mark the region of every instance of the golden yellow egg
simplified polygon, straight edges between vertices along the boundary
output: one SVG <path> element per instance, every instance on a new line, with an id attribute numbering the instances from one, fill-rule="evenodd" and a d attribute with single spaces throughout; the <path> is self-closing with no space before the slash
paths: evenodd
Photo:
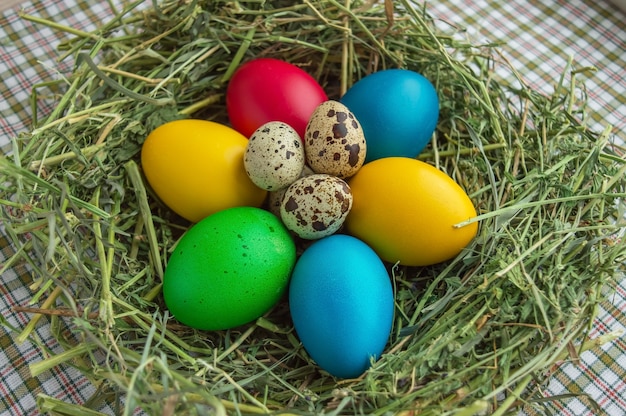
<path id="1" fill-rule="evenodd" d="M 347 232 L 371 246 L 384 261 L 410 266 L 422 266 L 435 264 L 452 258 L 459 254 L 476 235 L 478 227 L 477 223 L 458 228 L 453 226 L 477 215 L 471 200 L 461 187 L 449 176 L 429 164 L 411 158 L 397 157 L 390 157 L 376 160 L 364 165 L 349 182 L 353 197 L 353 205 L 345 223 Z"/>
<path id="2" fill-rule="evenodd" d="M 247 143 L 247 138 L 230 127 L 214 122 L 202 120 L 187 119 L 169 122 L 158 127 L 149 134 L 142 147 L 141 160 L 143 170 L 149 184 L 162 201 L 177 214 L 193 222 L 197 222 L 209 215 L 227 208 L 238 206 L 247 206 L 260 207 L 266 197 L 266 191 L 259 188 L 248 178 L 244 167 L 243 156 Z"/>

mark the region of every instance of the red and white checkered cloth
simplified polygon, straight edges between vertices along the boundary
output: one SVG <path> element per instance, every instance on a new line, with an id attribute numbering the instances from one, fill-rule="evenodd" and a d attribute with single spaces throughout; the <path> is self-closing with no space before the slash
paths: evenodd
<path id="1" fill-rule="evenodd" d="M 534 89 L 549 93 L 565 68 L 570 55 L 574 57 L 574 68 L 595 67 L 597 71 L 584 73 L 589 101 L 589 124 L 600 130 L 608 124 L 612 125 L 614 139 L 624 141 L 626 134 L 626 16 L 611 4 L 602 1 L 585 3 L 581 0 L 532 2 L 517 0 L 502 2 L 463 0 L 447 0 L 427 4 L 428 10 L 439 21 L 442 29 L 464 27 L 468 36 L 479 41 L 503 42 L 502 53 L 521 74 L 525 82 Z M 55 63 L 56 47 L 63 36 L 46 27 L 38 26 L 18 18 L 19 7 L 4 11 L 0 20 L 0 89 L 4 99 L 0 101 L 0 149 L 5 153 L 11 150 L 11 137 L 30 129 L 31 114 L 29 96 L 32 86 L 71 69 L 65 64 Z M 31 377 L 27 364 L 47 359 L 42 351 L 61 352 L 60 348 L 51 336 L 49 326 L 42 322 L 35 331 L 41 345 L 36 345 L 28 341 L 21 345 L 16 344 L 13 333 L 5 326 L 0 326 L 0 415 L 37 415 L 36 394 L 43 393 L 70 403 L 85 403 L 96 390 L 89 381 L 72 368 L 54 369 L 36 378 Z M 551 379 L 543 391 L 545 397 L 563 396 L 549 404 L 554 415 L 595 415 L 592 400 L 609 416 L 626 415 L 626 342 L 622 337 L 610 343 L 583 353 L 580 363 L 563 362 L 551 369 Z M 21 6 L 27 13 L 47 18 L 74 28 L 89 31 L 112 14 L 109 3 L 95 0 L 34 0 Z M 5 271 L 0 278 L 0 310 L 7 325 L 20 329 L 27 324 L 30 316 L 12 312 L 12 306 L 26 304 L 31 297 L 27 270 L 16 267 Z M 590 334 L 592 338 L 618 331 L 626 331 L 626 278 L 622 280 L 601 307 Z M 0 231 L 0 271 L 13 249 Z M 114 408 L 105 405 L 99 410 L 107 414 L 115 414 Z M 540 414 L 528 406 L 523 412 L 530 415 Z M 38 110 L 42 114 L 51 110 L 44 105 Z M 503 72 L 500 76 L 514 80 L 510 74 Z"/>

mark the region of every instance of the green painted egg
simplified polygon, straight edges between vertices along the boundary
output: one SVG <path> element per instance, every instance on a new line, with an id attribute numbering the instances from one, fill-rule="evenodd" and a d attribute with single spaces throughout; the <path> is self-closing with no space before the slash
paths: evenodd
<path id="1" fill-rule="evenodd" d="M 296 259 L 295 244 L 287 230 L 276 216 L 267 211 L 252 207 L 236 207 L 220 211 L 205 218 L 190 228 L 177 244 L 168 261 L 163 281 L 163 294 L 166 305 L 170 312 L 179 322 L 194 328 L 204 330 L 218 330 L 232 328 L 254 320 L 261 316 L 277 303 L 286 290 Z"/>

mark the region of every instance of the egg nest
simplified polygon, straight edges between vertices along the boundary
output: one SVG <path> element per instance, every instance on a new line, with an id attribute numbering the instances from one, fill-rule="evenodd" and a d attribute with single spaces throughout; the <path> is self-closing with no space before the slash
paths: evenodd
<path id="1" fill-rule="evenodd" d="M 257 414 L 277 412 L 347 414 L 502 414 L 524 406 L 530 412 L 550 405 L 541 393 L 554 363 L 569 359 L 599 343 L 586 337 L 595 311 L 624 270 L 625 246 L 622 237 L 626 176 L 623 149 L 612 143 L 610 128 L 597 134 L 586 127 L 586 92 L 573 62 L 551 96 L 532 90 L 492 45 L 470 43 L 461 29 L 433 19 L 424 8 L 408 1 L 362 2 L 308 1 L 295 5 L 286 1 L 166 1 L 153 4 L 133 3 L 89 34 L 77 32 L 59 45 L 59 59 L 78 62 L 62 88 L 57 81 L 36 86 L 33 101 L 55 103 L 50 114 L 35 114 L 35 128 L 15 138 L 15 155 L 0 159 L 2 220 L 17 249 L 8 265 L 26 265 L 33 272 L 31 322 L 26 328 L 16 328 L 18 339 L 28 339 L 38 321 L 48 320 L 64 351 L 30 367 L 35 376 L 57 365 L 78 367 L 98 388 L 87 404 L 68 404 L 76 415 L 107 404 L 118 413 L 130 414 L 139 407 L 147 414 Z M 170 250 L 190 224 L 169 211 L 147 188 L 137 161 L 143 140 L 156 127 L 175 118 L 199 118 L 228 123 L 224 95 L 229 78 L 242 62 L 260 56 L 279 58 L 301 67 L 319 81 L 331 99 L 337 99 L 351 85 L 369 73 L 388 68 L 408 68 L 429 78 L 440 96 L 440 119 L 431 143 L 418 157 L 450 175 L 470 196 L 479 214 L 479 234 L 457 258 L 435 266 L 415 268 L 388 265 L 395 292 L 395 314 L 392 332 L 383 354 L 361 378 L 337 380 L 312 363 L 293 330 L 286 299 L 254 323 L 226 331 L 200 331 L 178 324 L 168 314 L 161 295 L 161 279 Z M 508 69 L 515 82 L 503 82 L 494 70 Z"/>

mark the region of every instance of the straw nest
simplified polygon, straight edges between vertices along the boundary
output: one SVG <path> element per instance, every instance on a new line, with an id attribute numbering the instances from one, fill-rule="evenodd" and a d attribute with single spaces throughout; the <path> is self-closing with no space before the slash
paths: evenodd
<path id="1" fill-rule="evenodd" d="M 585 337 L 597 306 L 623 270 L 625 249 L 622 235 L 626 179 L 623 149 L 611 142 L 610 127 L 598 134 L 587 129 L 586 94 L 579 76 L 592 68 L 569 66 L 549 96 L 530 89 L 512 67 L 515 86 L 498 80 L 493 69 L 507 63 L 492 45 L 475 45 L 463 38 L 462 30 L 433 20 L 424 8 L 408 1 L 362 2 L 319 0 L 302 2 L 167 0 L 138 10 L 140 2 L 127 6 L 90 34 L 30 16 L 23 17 L 68 33 L 71 38 L 59 46 L 59 59 L 75 59 L 73 73 L 35 87 L 33 101 L 50 100 L 56 104 L 51 114 L 34 116 L 34 129 L 15 138 L 13 155 L 0 159 L 2 222 L 18 250 L 2 269 L 25 263 L 32 273 L 32 303 L 20 309 L 34 318 L 26 328 L 15 328 L 21 341 L 28 338 L 38 321 L 47 318 L 65 351 L 30 367 L 35 376 L 56 365 L 75 366 L 94 382 L 98 390 L 87 404 L 70 404 L 41 395 L 39 409 L 55 414 L 92 415 L 107 402 L 120 414 L 132 414 L 137 407 L 152 415 L 285 413 L 298 414 L 504 414 L 522 406 L 540 407 L 546 402 L 538 392 L 551 366 L 599 343 Z M 443 264 L 421 268 L 390 267 L 396 298 L 394 328 L 383 356 L 359 379 L 338 380 L 319 370 L 296 339 L 285 301 L 254 323 L 228 331 L 202 332 L 179 325 L 166 313 L 159 286 L 171 247 L 189 225 L 158 202 L 146 185 L 137 162 L 142 142 L 152 129 L 169 120 L 190 117 L 228 122 L 223 95 L 229 78 L 240 63 L 259 55 L 280 58 L 300 66 L 316 78 L 333 99 L 363 76 L 376 70 L 400 67 L 415 70 L 431 80 L 440 95 L 441 117 L 431 144 L 419 157 L 449 174 L 468 192 L 479 212 L 480 233 L 459 257 Z"/>

